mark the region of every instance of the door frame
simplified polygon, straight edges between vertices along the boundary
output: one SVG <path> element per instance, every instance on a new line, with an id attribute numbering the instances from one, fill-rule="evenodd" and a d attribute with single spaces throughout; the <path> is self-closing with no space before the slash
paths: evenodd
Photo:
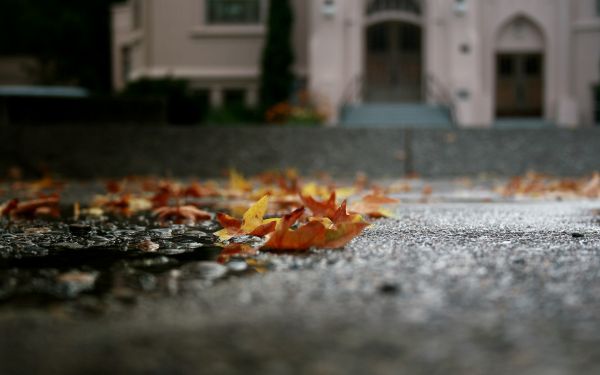
<path id="1" fill-rule="evenodd" d="M 420 57 L 419 97 L 417 102 L 421 102 L 427 99 L 426 80 L 427 75 L 426 72 L 426 30 L 420 18 L 413 15 L 396 14 L 390 15 L 381 14 L 369 17 L 369 19 L 364 25 L 362 32 L 363 45 L 362 52 L 363 65 L 362 82 L 362 101 L 367 103 L 366 93 L 368 86 L 368 61 L 369 57 L 368 34 L 369 29 L 374 26 L 387 23 L 395 23 L 401 25 L 407 25 L 417 27 L 420 32 Z M 403 103 L 402 100 L 397 103 Z"/>
<path id="2" fill-rule="evenodd" d="M 494 82 L 494 114 L 495 118 L 544 118 L 546 113 L 546 89 L 547 81 L 546 77 L 547 67 L 547 59 L 544 51 L 496 51 L 494 58 L 495 68 L 493 72 Z M 514 67 L 522 71 L 515 73 L 521 75 L 516 79 L 526 79 L 526 75 L 522 72 L 524 60 L 527 56 L 539 56 L 540 60 L 540 66 L 539 79 L 541 80 L 539 92 L 540 97 L 539 102 L 539 108 L 532 108 L 530 115 L 528 112 L 518 113 L 517 107 L 514 115 L 500 113 L 501 107 L 499 102 L 500 98 L 498 94 L 500 77 L 500 56 L 513 56 L 513 61 L 521 61 L 520 65 Z M 515 85 L 515 92 L 517 88 Z"/>

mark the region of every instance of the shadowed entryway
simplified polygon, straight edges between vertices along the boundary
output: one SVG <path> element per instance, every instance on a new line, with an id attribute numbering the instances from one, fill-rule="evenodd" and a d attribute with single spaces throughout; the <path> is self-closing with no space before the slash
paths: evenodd
<path id="1" fill-rule="evenodd" d="M 422 100 L 422 32 L 419 26 L 404 22 L 388 21 L 375 24 L 367 28 L 366 35 L 366 73 L 365 100 L 369 102 L 418 102 Z"/>
<path id="2" fill-rule="evenodd" d="M 526 17 L 518 16 L 504 26 L 498 36 L 496 52 L 496 116 L 504 118 L 540 118 L 544 117 L 545 63 L 545 45 L 543 33 L 536 24 Z"/>

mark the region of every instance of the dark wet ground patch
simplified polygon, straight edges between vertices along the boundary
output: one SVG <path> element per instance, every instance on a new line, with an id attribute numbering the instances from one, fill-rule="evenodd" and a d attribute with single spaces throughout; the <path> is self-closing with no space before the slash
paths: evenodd
<path id="1" fill-rule="evenodd" d="M 147 216 L 138 216 L 132 219 L 114 218 L 104 221 L 85 220 L 76 222 L 46 221 L 41 220 L 16 222 L 2 221 L 0 228 L 0 309 L 66 307 L 77 313 L 101 313 L 108 308 L 135 304 L 140 295 L 162 297 L 177 294 L 186 289 L 195 289 L 209 286 L 217 280 L 252 274 L 267 269 L 268 265 L 257 261 L 233 257 L 225 263 L 217 261 L 222 248 L 216 245 L 216 238 L 212 233 L 221 227 L 214 221 L 206 221 L 193 226 L 181 225 L 160 225 Z"/>

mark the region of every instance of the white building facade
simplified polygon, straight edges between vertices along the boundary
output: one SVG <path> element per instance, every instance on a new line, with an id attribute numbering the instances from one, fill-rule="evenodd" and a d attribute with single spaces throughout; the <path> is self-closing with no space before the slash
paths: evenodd
<path id="1" fill-rule="evenodd" d="M 534 118 L 563 127 L 591 126 L 598 121 L 595 88 L 600 82 L 600 0 L 292 0 L 295 18 L 293 43 L 296 57 L 295 73 L 312 94 L 330 108 L 330 123 L 335 124 L 341 121 L 341 109 L 348 106 L 360 107 L 383 103 L 390 105 L 408 103 L 444 106 L 451 110 L 455 123 L 462 127 L 491 127 L 501 118 Z M 189 80 L 193 87 L 207 91 L 212 105 L 226 104 L 229 97 L 241 94 L 249 106 L 257 101 L 260 56 L 264 39 L 267 2 L 262 0 L 132 0 L 113 9 L 113 65 L 115 87 L 121 88 L 129 81 L 144 77 L 174 77 Z"/>

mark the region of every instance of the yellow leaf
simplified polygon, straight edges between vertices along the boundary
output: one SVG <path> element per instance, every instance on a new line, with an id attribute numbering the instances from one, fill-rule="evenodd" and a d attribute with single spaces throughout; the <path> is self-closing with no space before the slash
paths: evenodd
<path id="1" fill-rule="evenodd" d="M 353 187 L 342 187 L 340 188 L 335 189 L 337 199 L 343 200 L 355 194 L 357 190 Z"/>
<path id="2" fill-rule="evenodd" d="M 231 190 L 244 191 L 248 191 L 252 190 L 252 186 L 249 181 L 244 178 L 241 174 L 234 169 L 231 169 L 229 173 L 229 186 Z"/>
<path id="3" fill-rule="evenodd" d="M 275 218 L 263 219 L 268 207 L 270 196 L 266 195 L 255 203 L 244 213 L 241 221 L 228 215 L 221 213 L 217 213 L 217 219 L 224 228 L 214 233 L 217 236 L 224 242 L 236 236 L 249 234 L 253 236 L 262 237 L 274 230 L 279 219 Z"/>
<path id="4" fill-rule="evenodd" d="M 225 228 L 213 233 L 222 241 L 226 241 L 232 238 L 236 233 L 227 228 Z"/>
<path id="5" fill-rule="evenodd" d="M 248 233 L 253 231 L 254 229 L 263 224 L 263 218 L 266 213 L 269 201 L 269 197 L 270 196 L 266 195 L 259 200 L 259 201 L 255 203 L 247 210 L 243 216 L 243 220 L 241 228 L 242 231 Z"/>
<path id="6" fill-rule="evenodd" d="M 301 194 L 301 195 L 306 196 L 324 198 L 329 196 L 330 194 L 329 190 L 326 187 L 317 185 L 315 182 L 311 182 L 306 184 L 302 187 Z"/>

